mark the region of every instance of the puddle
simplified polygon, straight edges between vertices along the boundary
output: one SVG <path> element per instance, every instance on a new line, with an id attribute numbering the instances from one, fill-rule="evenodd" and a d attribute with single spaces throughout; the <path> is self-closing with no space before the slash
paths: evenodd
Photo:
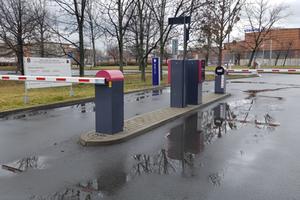
<path id="1" fill-rule="evenodd" d="M 215 186 L 219 186 L 217 187 L 221 186 L 222 180 L 224 179 L 225 173 L 223 172 L 219 173 L 213 173 L 209 174 L 208 179 L 211 184 Z"/>
<path id="2" fill-rule="evenodd" d="M 0 173 L 0 177 L 3 176 L 9 176 L 18 174 L 23 173 L 31 169 L 39 170 L 47 168 L 46 167 L 46 162 L 47 158 L 42 156 L 34 156 L 25 158 L 9 163 L 5 164 L 1 164 Z"/>
<path id="3" fill-rule="evenodd" d="M 97 200 L 102 199 L 107 196 L 109 196 L 113 194 L 122 188 L 127 182 L 127 175 L 124 168 L 123 169 L 122 164 L 118 164 L 114 166 L 101 171 L 98 177 L 94 179 L 86 181 L 83 181 L 67 188 L 63 190 L 50 195 L 42 196 L 35 195 L 29 198 L 31 200 L 60 200 Z"/>
<path id="4" fill-rule="evenodd" d="M 237 84 L 257 84 L 270 85 L 283 86 L 287 86 L 295 88 L 299 88 L 300 86 L 299 84 L 293 84 L 277 83 L 266 82 L 260 81 L 230 81 L 230 83 Z"/>
<path id="5" fill-rule="evenodd" d="M 270 114 L 266 114 L 260 117 L 263 120 L 257 120 L 258 116 L 251 115 L 252 108 L 255 104 L 255 100 L 242 100 L 240 101 L 235 101 L 228 104 L 224 103 L 220 104 L 212 109 L 207 111 L 197 113 L 186 118 L 183 123 L 170 129 L 169 133 L 165 137 L 165 143 L 164 148 L 154 154 L 137 154 L 131 157 L 131 161 L 133 165 L 129 174 L 129 181 L 137 177 L 137 176 L 153 174 L 164 175 L 183 175 L 187 177 L 194 177 L 202 166 L 198 164 L 200 159 L 197 159 L 205 149 L 206 145 L 210 145 L 227 134 L 231 133 L 231 130 L 236 130 L 248 125 L 251 125 L 255 128 L 273 130 L 280 125 Z M 208 178 L 211 183 L 216 186 L 219 186 L 224 176 L 224 172 L 209 175 Z"/>
<path id="6" fill-rule="evenodd" d="M 30 118 L 32 118 L 38 116 L 43 116 L 48 114 L 48 111 L 46 110 L 41 110 L 37 111 L 32 111 L 24 112 L 17 114 L 10 115 L 3 117 L 0 116 L 0 120 L 4 121 L 5 120 L 26 120 Z"/>
<path id="7" fill-rule="evenodd" d="M 86 183 L 89 185 L 83 184 L 85 185 L 78 185 L 76 188 L 75 186 L 64 190 L 65 191 L 55 193 L 51 195 L 45 196 L 33 196 L 28 199 L 33 200 L 98 200 L 103 198 L 103 194 L 99 191 L 97 191 L 98 186 L 96 181 L 92 183 Z"/>
<path id="8" fill-rule="evenodd" d="M 184 119 L 183 123 L 177 125 L 170 129 L 163 139 L 164 141 L 162 147 L 157 151 L 153 153 L 138 153 L 129 157 L 125 168 L 123 161 L 117 161 L 107 168 L 101 170 L 95 178 L 72 185 L 63 190 L 47 196 L 32 196 L 31 200 L 37 200 L 68 199 L 89 200 L 104 199 L 112 195 L 116 194 L 127 184 L 134 181 L 141 176 L 157 175 L 168 176 L 181 176 L 185 178 L 193 178 L 199 176 L 204 166 L 200 158 L 206 147 L 213 144 L 216 140 L 221 139 L 233 131 L 241 128 L 247 125 L 251 125 L 257 128 L 268 127 L 276 128 L 269 125 L 276 122 L 271 115 L 261 116 L 263 123 L 255 123 L 256 117 L 251 115 L 252 108 L 255 104 L 255 100 L 241 100 L 228 103 L 223 103 L 211 109 L 202 112 L 196 113 Z M 217 187 L 221 186 L 225 176 L 225 170 L 215 172 L 211 172 L 206 175 L 208 183 Z"/>
<path id="9" fill-rule="evenodd" d="M 124 96 L 125 98 L 125 102 L 138 102 L 143 101 L 147 99 L 154 98 L 151 100 L 154 100 L 155 102 L 156 98 L 154 97 L 158 97 L 166 93 L 169 93 L 170 91 L 169 87 L 164 89 L 157 89 L 149 90 L 141 92 L 136 93 L 128 94 Z"/>
<path id="10" fill-rule="evenodd" d="M 283 100 L 283 97 L 270 96 L 262 95 L 258 95 L 256 94 L 267 92 L 271 92 L 276 91 L 289 89 L 294 88 L 296 87 L 281 87 L 283 88 L 267 89 L 251 90 L 247 90 L 243 92 L 250 94 L 249 95 L 246 99 L 249 99 L 257 97 L 270 98 L 278 99 L 279 100 Z"/>

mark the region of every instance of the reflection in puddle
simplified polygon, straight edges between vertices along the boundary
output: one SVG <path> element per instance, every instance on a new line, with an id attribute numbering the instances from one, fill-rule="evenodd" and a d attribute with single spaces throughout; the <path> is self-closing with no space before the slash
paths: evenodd
<path id="1" fill-rule="evenodd" d="M 48 113 L 48 111 L 44 110 L 39 110 L 41 111 L 35 111 L 25 112 L 18 114 L 9 115 L 5 116 L 4 117 L 0 115 L 0 118 L 2 121 L 7 120 L 21 120 L 19 119 L 28 120 L 26 119 L 31 118 L 36 116 L 47 115 Z"/>
<path id="2" fill-rule="evenodd" d="M 152 96 L 158 96 L 162 94 L 163 92 L 163 90 L 161 89 L 157 90 L 153 90 L 152 92 Z"/>
<path id="3" fill-rule="evenodd" d="M 6 164 L 2 164 L 1 167 L 0 172 L 0 176 L 6 176 L 14 174 L 19 173 L 25 172 L 31 169 L 45 169 L 46 167 L 45 160 L 46 162 L 46 157 L 31 156 L 33 157 L 29 157 L 10 163 Z"/>
<path id="4" fill-rule="evenodd" d="M 142 101 L 150 98 L 153 97 L 161 96 L 163 93 L 167 93 L 168 91 L 168 89 L 152 89 L 154 90 L 150 90 L 137 93 L 130 94 L 125 96 L 125 102 L 131 102 Z"/>
<path id="5" fill-rule="evenodd" d="M 221 138 L 223 134 L 226 134 L 228 129 L 236 129 L 237 125 L 233 121 L 235 115 L 230 110 L 228 104 L 222 104 L 209 111 L 195 114 L 186 118 L 184 123 L 172 128 L 166 137 L 166 148 L 161 149 L 158 153 L 153 155 L 139 154 L 133 156 L 134 162 L 131 172 L 131 178 L 145 174 L 155 173 L 156 174 L 165 174 L 180 173 L 186 176 L 190 176 L 191 177 L 196 175 L 195 159 L 204 149 L 205 145 L 210 144 L 217 138 Z"/>
<path id="6" fill-rule="evenodd" d="M 224 177 L 224 173 L 223 172 L 221 173 L 213 173 L 208 176 L 209 181 L 215 186 L 221 186 L 221 183 Z"/>
<path id="7" fill-rule="evenodd" d="M 81 182 L 73 186 L 71 186 L 66 189 L 47 196 L 32 196 L 29 200 L 97 200 L 102 199 L 106 196 L 110 196 L 122 188 L 127 182 L 127 173 L 126 173 L 122 163 L 116 163 L 111 167 L 105 169 L 100 171 L 98 177 L 92 180 L 86 181 Z"/>
<path id="8" fill-rule="evenodd" d="M 246 98 L 248 99 L 257 98 L 255 97 L 268 98 L 280 100 L 283 100 L 283 97 L 272 96 L 262 95 L 258 95 L 259 93 L 270 92 L 289 89 L 296 88 L 294 87 L 281 87 L 283 88 L 267 89 L 251 90 L 243 91 L 249 94 L 250 95 Z M 299 87 L 295 87 L 297 88 L 299 88 Z"/>

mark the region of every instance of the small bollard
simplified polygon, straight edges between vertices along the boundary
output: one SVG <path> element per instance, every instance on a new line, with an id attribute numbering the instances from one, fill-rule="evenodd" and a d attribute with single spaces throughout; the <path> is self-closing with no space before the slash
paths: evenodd
<path id="1" fill-rule="evenodd" d="M 222 66 L 218 66 L 217 68 L 216 66 L 215 73 L 215 93 L 218 94 L 225 94 L 226 92 L 226 79 L 225 70 Z"/>
<path id="2" fill-rule="evenodd" d="M 122 72 L 118 70 L 102 70 L 97 73 L 95 77 L 101 77 L 106 79 L 106 85 L 95 84 L 95 104 L 96 126 L 96 132 L 106 134 L 114 134 L 123 131 L 124 121 L 124 77 Z"/>

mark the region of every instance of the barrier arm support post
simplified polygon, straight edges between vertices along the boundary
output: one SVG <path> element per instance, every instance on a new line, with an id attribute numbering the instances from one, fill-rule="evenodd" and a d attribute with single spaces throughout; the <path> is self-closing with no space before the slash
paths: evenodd
<path id="1" fill-rule="evenodd" d="M 115 134 L 123 131 L 124 123 L 124 77 L 122 72 L 118 70 L 102 70 L 97 73 L 96 76 L 97 77 L 105 78 L 106 82 L 106 85 L 99 84 L 95 84 L 95 112 L 96 132 L 104 134 Z"/>

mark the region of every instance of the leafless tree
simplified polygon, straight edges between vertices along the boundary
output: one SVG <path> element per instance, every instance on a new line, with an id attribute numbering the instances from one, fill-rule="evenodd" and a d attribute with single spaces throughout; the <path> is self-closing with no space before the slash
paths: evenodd
<path id="1" fill-rule="evenodd" d="M 101 3 L 101 5 L 104 11 L 104 16 L 108 19 L 103 22 L 105 24 L 104 27 L 105 32 L 111 37 L 115 37 L 117 40 L 119 51 L 119 66 L 121 71 L 123 71 L 124 61 L 124 50 L 125 36 L 128 30 L 129 25 L 133 15 L 135 9 L 135 5 L 134 0 L 112 0 L 108 2 L 105 2 L 107 1 Z"/>
<path id="2" fill-rule="evenodd" d="M 88 27 L 87 25 L 88 31 L 88 35 L 91 41 L 92 46 L 93 62 L 93 67 L 96 67 L 96 40 L 100 38 L 103 34 L 103 30 L 100 24 L 101 23 L 99 19 L 101 18 L 100 15 L 100 9 L 98 5 L 95 0 L 89 0 L 86 11 L 87 15 L 87 21 Z"/>
<path id="3" fill-rule="evenodd" d="M 286 51 L 283 64 L 282 66 L 285 66 L 286 65 L 286 61 L 288 57 L 293 46 L 293 41 L 287 41 L 289 42 L 285 43 L 285 46 L 284 44 Z"/>
<path id="4" fill-rule="evenodd" d="M 151 1 L 146 1 L 148 7 L 151 11 L 154 18 L 154 20 L 158 27 L 159 33 L 159 45 L 158 43 L 159 49 L 160 65 L 161 75 L 163 70 L 162 67 L 163 61 L 165 53 L 165 47 L 167 43 L 170 38 L 170 34 L 173 27 L 172 25 L 168 26 L 167 18 L 172 16 L 173 17 L 178 17 L 179 15 L 183 15 L 183 11 L 185 6 L 191 2 L 188 0 L 179 0 L 175 1 L 167 0 L 153 0 Z M 161 81 L 163 78 L 163 76 L 161 76 Z"/>
<path id="5" fill-rule="evenodd" d="M 58 21 L 60 25 L 58 25 L 61 29 L 61 26 L 65 26 L 65 27 L 62 34 L 62 31 L 58 28 L 53 31 L 65 40 L 70 43 L 78 49 L 79 57 L 79 72 L 80 76 L 84 76 L 85 57 L 84 52 L 85 54 L 84 39 L 84 27 L 86 19 L 85 18 L 85 14 L 87 6 L 89 0 L 53 0 L 60 8 L 63 13 L 65 13 L 65 15 L 64 16 L 61 12 L 58 17 Z M 68 36 L 69 36 L 75 33 L 78 35 L 78 42 L 75 42 L 71 40 Z M 62 17 L 66 17 L 63 20 Z M 67 31 L 67 35 L 65 34 Z"/>
<path id="6" fill-rule="evenodd" d="M 138 60 L 139 66 L 141 70 L 141 77 L 142 81 L 146 81 L 145 73 L 145 69 L 147 65 L 147 61 L 150 54 L 159 47 L 159 53 L 162 61 L 163 59 L 165 46 L 169 39 L 170 34 L 174 26 L 167 26 L 167 17 L 175 17 L 187 15 L 191 15 L 200 1 L 196 4 L 194 0 L 180 0 L 171 2 L 167 0 L 158 0 L 154 1 L 148 0 L 139 0 L 135 2 L 136 6 L 136 10 L 131 25 L 131 30 L 133 33 L 133 41 L 135 41 L 135 45 L 138 56 Z"/>
<path id="7" fill-rule="evenodd" d="M 23 59 L 24 55 L 24 45 L 29 42 L 32 37 L 33 31 L 36 25 L 36 18 L 33 14 L 32 5 L 30 5 L 30 1 L 26 0 L 0 0 L 0 37 L 6 44 L 8 46 L 13 50 L 17 57 L 18 61 L 18 71 L 19 69 L 23 75 L 24 73 L 24 63 Z"/>
<path id="8" fill-rule="evenodd" d="M 51 32 L 51 24 L 50 17 L 51 19 L 50 13 L 48 9 L 48 0 L 38 0 L 34 2 L 34 13 L 36 17 L 36 21 L 37 25 L 34 34 L 34 39 L 37 44 L 39 47 L 39 53 L 41 57 L 45 57 L 46 52 L 45 48 L 45 44 L 51 37 L 52 36 L 50 30 Z"/>
<path id="9" fill-rule="evenodd" d="M 207 10 L 208 8 L 211 12 L 211 19 L 212 25 L 211 27 L 214 40 L 218 48 L 218 65 L 220 66 L 222 65 L 223 55 L 222 56 L 223 50 L 223 43 L 233 29 L 234 25 L 240 20 L 240 17 L 241 9 L 244 4 L 244 0 L 214 0 L 207 4 Z"/>
<path id="10" fill-rule="evenodd" d="M 247 44 L 251 50 L 250 58 L 248 63 L 248 67 L 250 67 L 254 59 L 256 53 L 259 48 L 265 39 L 266 41 L 270 35 L 270 33 L 276 23 L 285 17 L 284 12 L 287 7 L 283 5 L 275 5 L 268 0 L 256 0 L 253 2 L 249 2 L 246 6 L 246 14 L 248 21 L 249 27 L 252 32 L 250 35 L 250 40 Z"/>
<path id="11" fill-rule="evenodd" d="M 149 8 L 147 2 L 151 0 L 136 0 L 135 3 L 136 8 L 132 19 L 130 24 L 130 28 L 132 40 L 137 53 L 138 63 L 139 67 L 141 71 L 141 80 L 146 82 L 146 70 L 148 58 L 150 54 L 157 46 L 158 40 L 156 39 L 158 31 L 158 27 L 155 22 L 153 15 L 153 11 Z"/>
<path id="12" fill-rule="evenodd" d="M 195 16 L 195 24 L 192 26 L 196 28 L 195 32 L 196 38 L 195 36 L 196 41 L 196 45 L 195 46 L 200 48 L 204 52 L 206 64 L 207 66 L 214 42 L 213 27 L 212 11 L 206 8 L 209 6 L 207 2 L 202 8 L 198 9 L 198 11 Z"/>
<path id="13" fill-rule="evenodd" d="M 118 45 L 108 45 L 107 47 L 107 51 L 106 49 L 108 56 L 109 56 L 113 58 L 114 62 L 115 65 L 117 62 L 117 60 L 119 56 L 119 50 Z"/>

